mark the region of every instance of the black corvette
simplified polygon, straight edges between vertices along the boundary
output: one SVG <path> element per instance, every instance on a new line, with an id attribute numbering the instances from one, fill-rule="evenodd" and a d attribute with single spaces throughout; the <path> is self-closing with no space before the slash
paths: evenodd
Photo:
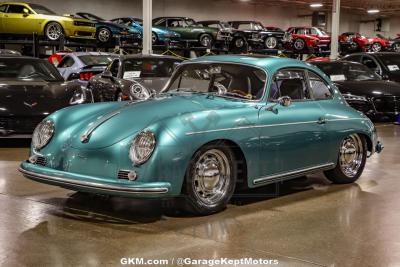
<path id="1" fill-rule="evenodd" d="M 372 119 L 375 120 L 395 120 L 396 116 L 400 113 L 400 84 L 398 83 L 384 80 L 378 75 L 363 65 L 359 63 L 343 61 L 316 61 L 311 63 L 319 67 L 325 74 L 329 76 L 336 85 L 350 106 L 362 112 Z"/>
<path id="2" fill-rule="evenodd" d="M 93 77 L 89 82 L 88 87 L 94 95 L 94 102 L 131 100 L 148 98 L 150 94 L 160 91 L 165 85 L 175 68 L 175 64 L 179 64 L 182 60 L 176 57 L 155 55 L 128 55 L 116 58 L 107 68 L 104 72 Z"/>
<path id="3" fill-rule="evenodd" d="M 370 69 L 375 72 L 382 77 L 382 79 L 391 81 L 400 82 L 400 53 L 394 52 L 378 52 L 376 53 L 356 53 L 348 55 L 342 58 L 342 60 L 357 62 L 362 63 Z"/>
<path id="4" fill-rule="evenodd" d="M 57 110 L 70 105 L 92 102 L 92 98 L 89 92 L 78 84 L 73 82 L 65 82 L 63 78 L 55 67 L 47 61 L 35 58 L 19 56 L 0 56 L 0 138 L 14 138 L 29 137 L 32 133 L 37 124 L 49 114 Z"/>
<path id="5" fill-rule="evenodd" d="M 273 49 L 277 49 L 282 45 L 282 41 L 286 32 L 281 31 L 271 30 L 267 30 L 260 22 L 254 21 L 230 21 L 229 24 L 235 29 L 240 30 L 246 35 L 247 41 L 250 46 L 258 48 Z"/>

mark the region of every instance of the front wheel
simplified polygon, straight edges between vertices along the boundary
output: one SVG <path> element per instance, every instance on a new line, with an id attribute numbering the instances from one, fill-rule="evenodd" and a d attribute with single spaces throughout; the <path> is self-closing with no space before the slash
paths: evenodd
<path id="1" fill-rule="evenodd" d="M 272 36 L 268 37 L 267 37 L 265 41 L 265 47 L 268 49 L 274 49 L 278 47 L 278 41 L 276 37 Z"/>
<path id="2" fill-rule="evenodd" d="M 153 45 L 158 43 L 159 40 L 158 37 L 156 33 L 152 32 L 152 43 Z"/>
<path id="3" fill-rule="evenodd" d="M 382 45 L 379 43 L 373 43 L 371 47 L 372 52 L 380 52 L 382 49 Z"/>
<path id="4" fill-rule="evenodd" d="M 300 39 L 296 39 L 294 42 L 293 46 L 296 51 L 303 51 L 305 49 L 306 45 L 305 41 L 304 40 L 299 38 Z"/>
<path id="5" fill-rule="evenodd" d="M 45 35 L 48 40 L 52 41 L 56 41 L 60 39 L 63 34 L 63 29 L 61 25 L 59 23 L 55 22 L 51 22 L 47 24 L 45 28 Z"/>
<path id="6" fill-rule="evenodd" d="M 237 177 L 237 170 L 234 155 L 230 149 L 223 145 L 211 144 L 205 146 L 197 151 L 190 162 L 185 179 L 183 190 L 186 209 L 191 212 L 200 215 L 207 215 L 218 212 L 224 209 L 234 193 Z"/>
<path id="7" fill-rule="evenodd" d="M 111 40 L 112 36 L 112 32 L 107 28 L 99 28 L 96 35 L 97 39 L 100 43 L 107 43 Z"/>
<path id="8" fill-rule="evenodd" d="M 367 145 L 366 141 L 364 137 L 358 134 L 353 134 L 346 137 L 341 143 L 339 150 L 338 162 L 335 168 L 331 170 L 324 172 L 325 176 L 334 183 L 341 184 L 353 183 L 360 177 L 364 169 L 368 152 Z"/>
<path id="9" fill-rule="evenodd" d="M 392 47 L 395 52 L 400 52 L 400 42 L 396 42 L 398 43 L 394 43 Z"/>
<path id="10" fill-rule="evenodd" d="M 211 36 L 208 34 L 203 34 L 199 37 L 199 41 L 202 46 L 206 47 L 210 47 L 212 44 L 213 40 L 212 36 Z"/>

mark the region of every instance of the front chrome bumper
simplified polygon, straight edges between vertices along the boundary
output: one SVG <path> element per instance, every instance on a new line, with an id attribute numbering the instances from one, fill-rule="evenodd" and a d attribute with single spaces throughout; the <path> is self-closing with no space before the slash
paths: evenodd
<path id="1" fill-rule="evenodd" d="M 19 170 L 25 177 L 38 182 L 54 185 L 77 191 L 84 191 L 97 193 L 101 194 L 134 197 L 160 197 L 166 195 L 170 192 L 170 184 L 165 182 L 147 183 L 140 183 L 136 182 L 130 183 L 121 183 L 118 181 L 105 181 L 99 178 L 79 175 L 56 170 L 37 165 L 27 162 L 23 162 L 20 167 Z"/>

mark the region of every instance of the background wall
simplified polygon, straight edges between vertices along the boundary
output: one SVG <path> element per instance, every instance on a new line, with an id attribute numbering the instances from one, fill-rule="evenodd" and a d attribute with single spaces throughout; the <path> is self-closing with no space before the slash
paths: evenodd
<path id="1" fill-rule="evenodd" d="M 290 26 L 296 25 L 311 26 L 311 16 L 312 11 L 309 9 L 305 10 L 290 8 L 272 7 L 267 4 L 261 5 L 253 5 L 246 3 L 233 3 L 229 0 L 222 0 L 218 1 L 208 0 L 153 0 L 153 16 L 186 16 L 194 18 L 196 20 L 210 19 L 233 20 L 247 20 L 251 19 L 260 21 L 265 25 L 277 26 L 286 29 Z M 61 0 L 34 0 L 31 2 L 43 4 L 58 13 L 65 14 L 73 14 L 77 12 L 88 12 L 96 14 L 106 19 L 110 19 L 121 16 L 133 16 L 142 17 L 142 0 L 76 0 L 63 1 Z M 374 22 L 361 23 L 362 20 L 373 20 L 373 17 L 354 15 L 342 9 L 341 16 L 340 32 L 352 31 L 359 32 L 368 36 L 375 36 L 377 32 L 374 31 Z M 382 35 L 394 37 L 400 31 L 400 17 L 383 20 Z M 328 16 L 327 28 L 330 32 L 330 13 Z"/>

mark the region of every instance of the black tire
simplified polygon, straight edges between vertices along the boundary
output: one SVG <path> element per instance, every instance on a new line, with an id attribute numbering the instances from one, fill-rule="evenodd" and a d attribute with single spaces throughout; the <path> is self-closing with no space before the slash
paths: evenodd
<path id="1" fill-rule="evenodd" d="M 324 172 L 325 176 L 331 181 L 336 184 L 346 184 L 355 182 L 361 175 L 364 169 L 367 157 L 368 150 L 366 141 L 364 136 L 357 134 L 353 134 L 346 137 L 341 143 L 339 149 L 337 165 L 334 169 L 330 170 Z M 345 171 L 344 162 L 342 163 L 343 156 L 347 161 L 352 161 L 353 163 L 357 162 L 357 169 L 352 171 Z M 354 155 L 350 152 L 354 149 L 355 152 L 359 148 L 359 154 Z M 356 157 L 356 159 L 352 160 L 352 157 Z M 345 150 L 348 153 L 344 153 Z M 343 148 L 346 146 L 346 149 Z"/>
<path id="2" fill-rule="evenodd" d="M 99 43 L 108 43 L 110 42 L 112 38 L 112 34 L 111 30 L 105 27 L 102 27 L 98 29 L 96 33 L 96 38 Z"/>
<path id="3" fill-rule="evenodd" d="M 159 42 L 158 35 L 154 32 L 152 32 L 152 44 L 154 45 L 158 43 Z"/>
<path id="4" fill-rule="evenodd" d="M 400 42 L 397 42 L 393 44 L 392 47 L 393 51 L 396 52 L 400 52 Z"/>
<path id="5" fill-rule="evenodd" d="M 247 41 L 246 43 L 246 41 L 244 37 L 240 36 L 239 36 L 237 37 L 236 37 L 232 40 L 231 45 L 232 49 L 235 50 L 241 51 L 245 49 Z"/>
<path id="6" fill-rule="evenodd" d="M 213 43 L 213 37 L 211 35 L 207 34 L 201 34 L 199 37 L 199 42 L 201 46 L 206 47 L 211 47 Z"/>
<path id="7" fill-rule="evenodd" d="M 293 45 L 294 50 L 298 52 L 306 50 L 306 43 L 304 39 L 298 38 L 294 40 Z"/>
<path id="8" fill-rule="evenodd" d="M 274 36 L 269 36 L 265 39 L 264 44 L 265 48 L 268 49 L 274 49 L 278 48 L 279 43 L 277 38 Z"/>
<path id="9" fill-rule="evenodd" d="M 182 190 L 184 200 L 184 204 L 182 208 L 191 213 L 198 215 L 209 215 L 221 211 L 225 209 L 235 190 L 238 172 L 234 154 L 231 149 L 222 143 L 210 143 L 199 149 L 194 155 L 187 169 Z M 214 196 L 214 200 L 208 199 L 208 196 L 205 196 L 207 188 L 207 183 L 213 184 L 213 188 L 216 192 Z M 206 165 L 213 163 L 213 159 L 225 161 L 225 164 L 213 165 Z M 196 176 L 196 174 L 211 172 L 210 176 L 208 178 L 211 180 L 207 180 L 206 176 Z M 228 175 L 220 175 L 225 170 Z M 212 171 L 219 173 L 212 175 Z M 214 170 L 207 168 L 211 166 Z M 202 171 L 199 167 L 199 166 L 203 167 Z M 216 182 L 214 177 L 218 177 Z M 208 159 L 208 161 L 201 161 Z M 197 162 L 199 165 L 195 166 Z"/>
<path id="10" fill-rule="evenodd" d="M 379 43 L 373 43 L 371 46 L 371 51 L 374 52 L 378 52 L 382 51 L 382 45 Z"/>
<path id="11" fill-rule="evenodd" d="M 57 22 L 50 22 L 45 26 L 44 33 L 45 36 L 48 40 L 53 41 L 58 41 L 64 33 L 63 27 Z"/>

